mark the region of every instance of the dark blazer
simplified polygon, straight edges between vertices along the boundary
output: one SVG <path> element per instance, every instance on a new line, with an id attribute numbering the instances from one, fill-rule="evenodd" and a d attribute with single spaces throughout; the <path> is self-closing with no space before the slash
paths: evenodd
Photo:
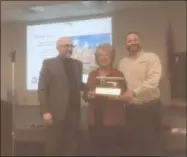
<path id="1" fill-rule="evenodd" d="M 74 96 L 69 94 L 69 87 L 67 77 L 64 68 L 62 60 L 59 55 L 58 57 L 53 58 L 44 60 L 40 74 L 39 80 L 38 91 L 38 97 L 40 105 L 41 113 L 42 114 L 48 112 L 52 114 L 53 119 L 62 120 L 64 120 L 65 117 L 68 109 L 69 99 L 70 98 Z M 82 76 L 82 63 L 78 61 L 73 59 L 73 62 L 75 70 L 75 74 L 78 87 L 76 88 L 80 89 L 81 88 Z M 76 103 L 80 106 L 80 101 Z"/>

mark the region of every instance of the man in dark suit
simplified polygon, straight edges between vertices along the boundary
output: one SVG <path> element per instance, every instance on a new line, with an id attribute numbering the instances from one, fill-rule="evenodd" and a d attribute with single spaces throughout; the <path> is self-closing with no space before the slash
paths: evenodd
<path id="1" fill-rule="evenodd" d="M 42 117 L 44 121 L 47 125 L 49 129 L 49 133 L 48 137 L 49 137 L 47 144 L 47 155 L 55 155 L 59 156 L 66 155 L 76 155 L 77 144 L 76 142 L 77 136 L 77 132 L 79 127 L 80 115 L 80 94 L 82 78 L 82 63 L 74 59 L 70 58 L 72 53 L 73 47 L 72 42 L 69 38 L 61 37 L 57 42 L 57 49 L 59 53 L 57 57 L 49 59 L 44 60 L 43 63 L 39 78 L 38 93 L 39 100 Z"/>

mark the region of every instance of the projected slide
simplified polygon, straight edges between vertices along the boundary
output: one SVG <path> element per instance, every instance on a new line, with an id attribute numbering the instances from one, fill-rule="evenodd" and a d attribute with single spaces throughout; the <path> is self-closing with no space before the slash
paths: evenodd
<path id="1" fill-rule="evenodd" d="M 38 86 L 38 80 L 43 60 L 49 58 L 55 57 L 59 54 L 56 49 L 56 42 L 61 36 L 66 36 L 73 40 L 74 48 L 72 58 L 79 60 L 83 63 L 83 82 L 87 82 L 88 73 L 93 70 L 97 67 L 94 56 L 96 46 L 102 43 L 112 43 L 111 32 L 111 18 L 102 18 L 98 19 L 93 19 L 81 21 L 77 21 L 61 23 L 46 24 L 38 25 L 33 25 L 27 26 L 27 83 L 27 90 L 37 90 Z"/>

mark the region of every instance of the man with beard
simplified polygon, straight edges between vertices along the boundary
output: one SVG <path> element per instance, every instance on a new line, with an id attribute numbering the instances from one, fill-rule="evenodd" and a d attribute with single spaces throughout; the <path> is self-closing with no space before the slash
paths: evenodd
<path id="1" fill-rule="evenodd" d="M 119 69 L 124 75 L 127 85 L 128 90 L 119 97 L 126 102 L 127 134 L 127 145 L 129 146 L 128 150 L 131 150 L 131 153 L 135 153 L 132 155 L 149 155 L 147 156 L 157 155 L 160 153 L 160 149 L 158 149 L 161 144 L 160 141 L 159 132 L 161 124 L 161 110 L 162 104 L 160 100 L 160 96 L 159 85 L 161 77 L 162 72 L 162 68 L 160 60 L 158 56 L 154 53 L 144 51 L 141 46 L 139 35 L 135 31 L 127 34 L 125 41 L 126 48 L 129 53 L 128 57 L 126 57 L 120 61 L 119 65 Z"/>
<path id="2" fill-rule="evenodd" d="M 71 58 L 70 57 L 72 53 L 73 47 L 72 42 L 69 38 L 61 37 L 57 42 L 56 46 L 59 53 L 57 57 L 49 59 L 44 60 L 42 68 L 40 73 L 38 89 L 38 95 L 39 99 L 42 118 L 47 125 L 49 129 L 48 141 L 46 150 L 47 156 L 70 156 L 76 155 L 76 151 L 77 145 L 76 141 L 78 128 L 79 128 L 80 114 L 80 95 L 82 76 L 82 64 L 78 61 Z"/>

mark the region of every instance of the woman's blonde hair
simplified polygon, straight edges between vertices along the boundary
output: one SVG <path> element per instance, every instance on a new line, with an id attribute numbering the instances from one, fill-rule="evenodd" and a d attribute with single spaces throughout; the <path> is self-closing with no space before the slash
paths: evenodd
<path id="1" fill-rule="evenodd" d="M 104 43 L 106 44 L 101 44 L 98 46 L 97 46 L 95 54 L 95 58 L 97 65 L 98 63 L 98 54 L 99 50 L 100 50 L 110 53 L 111 60 L 111 64 L 112 66 L 115 59 L 115 56 L 116 52 L 112 45 L 110 44 Z"/>

